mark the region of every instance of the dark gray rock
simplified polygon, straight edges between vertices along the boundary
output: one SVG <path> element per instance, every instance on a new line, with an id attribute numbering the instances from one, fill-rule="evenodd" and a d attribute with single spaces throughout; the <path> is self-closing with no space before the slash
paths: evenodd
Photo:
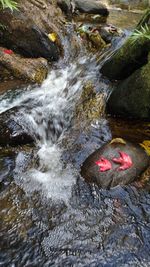
<path id="1" fill-rule="evenodd" d="M 81 168 L 81 176 L 88 182 L 97 184 L 100 187 L 106 189 L 117 186 L 118 185 L 126 185 L 132 182 L 148 168 L 149 164 L 149 158 L 145 151 L 140 146 L 132 144 L 133 143 L 127 142 L 125 144 L 118 142 L 116 138 L 113 143 L 110 143 L 105 145 L 101 148 L 96 151 L 87 158 L 83 164 Z M 126 153 L 131 157 L 133 164 L 129 169 L 121 171 L 118 170 L 119 166 L 118 164 L 112 162 L 112 158 L 118 158 L 119 156 L 119 151 L 122 151 Z M 104 157 L 108 159 L 112 164 L 112 169 L 104 172 L 100 172 L 99 169 L 100 167 L 94 163 L 100 159 L 100 157 Z"/>
<path id="2" fill-rule="evenodd" d="M 72 14 L 74 10 L 72 9 L 74 9 L 72 3 L 72 1 L 70 0 L 57 0 L 57 4 L 66 15 L 72 15 Z"/>
<path id="3" fill-rule="evenodd" d="M 128 77 L 131 74 L 136 70 L 145 64 L 146 64 L 147 60 L 148 53 L 150 50 L 150 40 L 141 38 L 142 39 L 138 41 L 133 45 L 132 45 L 129 39 L 125 42 L 123 46 L 109 59 L 105 62 L 101 69 L 101 73 L 105 76 L 112 80 L 121 80 Z"/>
<path id="4" fill-rule="evenodd" d="M 110 15 L 109 14 L 109 12 L 105 4 L 101 3 L 104 1 L 88 0 L 74 0 L 75 5 L 75 9 L 77 9 L 81 12 L 83 13 L 96 14 L 106 16 Z"/>
<path id="5" fill-rule="evenodd" d="M 107 112 L 113 115 L 121 116 L 125 118 L 130 118 L 141 119 L 150 120 L 150 60 L 149 63 L 133 73 L 132 75 L 120 83 L 113 91 L 107 103 Z"/>
<path id="6" fill-rule="evenodd" d="M 0 21 L 3 26 L 0 30 L 0 45 L 8 48 L 24 56 L 31 57 L 43 57 L 51 61 L 53 60 L 57 60 L 61 54 L 62 48 L 60 40 L 61 39 L 60 35 L 63 31 L 63 24 L 64 18 L 59 8 L 47 2 L 47 8 L 45 9 L 37 5 L 32 1 L 20 1 L 19 4 L 19 10 L 12 12 L 8 9 L 0 10 Z M 54 32 L 57 36 L 57 42 L 54 42 L 48 38 L 48 34 Z"/>
<path id="7" fill-rule="evenodd" d="M 0 142 L 0 146 L 8 146 L 6 145 L 14 146 L 18 145 L 27 144 L 33 142 L 33 138 L 25 131 L 19 123 L 14 120 L 14 116 L 17 112 L 17 108 L 14 108 L 0 114 L 0 126 L 1 124 L 0 131 L 0 137 L 1 135 Z"/>

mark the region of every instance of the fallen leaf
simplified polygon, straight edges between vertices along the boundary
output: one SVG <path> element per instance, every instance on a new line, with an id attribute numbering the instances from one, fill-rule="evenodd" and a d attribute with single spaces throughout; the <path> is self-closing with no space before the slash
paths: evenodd
<path id="1" fill-rule="evenodd" d="M 141 142 L 140 144 L 145 150 L 150 157 L 150 140 L 144 140 L 142 144 Z"/>
<path id="2" fill-rule="evenodd" d="M 102 172 L 104 172 L 110 170 L 112 167 L 111 162 L 105 158 L 103 157 L 102 157 L 97 161 L 94 163 L 100 167 L 99 171 Z"/>
<path id="3" fill-rule="evenodd" d="M 13 54 L 13 51 L 11 50 L 6 49 L 3 51 L 5 54 L 9 54 L 9 55 Z"/>
<path id="4" fill-rule="evenodd" d="M 50 41 L 55 42 L 57 38 L 57 37 L 56 33 L 52 33 L 48 34 L 48 37 Z"/>
<path id="5" fill-rule="evenodd" d="M 131 157 L 126 153 L 121 151 L 119 152 L 120 156 L 119 158 L 113 158 L 112 161 L 116 163 L 122 165 L 117 169 L 120 171 L 126 170 L 128 169 L 133 165 Z"/>
<path id="6" fill-rule="evenodd" d="M 113 140 L 109 143 L 111 144 L 116 143 L 126 144 L 125 140 L 121 138 L 116 138 L 112 139 Z"/>

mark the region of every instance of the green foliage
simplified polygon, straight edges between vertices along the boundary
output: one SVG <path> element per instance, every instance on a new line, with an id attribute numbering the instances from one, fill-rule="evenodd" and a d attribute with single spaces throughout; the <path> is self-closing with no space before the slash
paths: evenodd
<path id="1" fill-rule="evenodd" d="M 0 29 L 5 29 L 7 27 L 5 26 L 4 25 L 0 23 Z"/>
<path id="2" fill-rule="evenodd" d="M 135 30 L 133 34 L 131 35 L 130 40 L 131 38 L 131 43 L 134 44 L 135 44 L 135 42 L 142 38 L 150 40 L 150 29 L 146 23 L 144 27 L 142 26 L 141 25 L 141 30 Z"/>
<path id="3" fill-rule="evenodd" d="M 11 11 L 19 9 L 17 7 L 17 2 L 13 0 L 0 0 L 0 7 L 4 8 L 2 9 L 9 8 Z"/>

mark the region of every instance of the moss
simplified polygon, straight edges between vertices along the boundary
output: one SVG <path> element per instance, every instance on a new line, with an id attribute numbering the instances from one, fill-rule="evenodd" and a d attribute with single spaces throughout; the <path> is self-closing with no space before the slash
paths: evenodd
<path id="1" fill-rule="evenodd" d="M 89 39 L 92 43 L 95 48 L 101 49 L 105 47 L 106 45 L 105 41 L 104 41 L 98 32 L 94 32 L 96 33 L 89 33 L 88 36 Z"/>
<path id="2" fill-rule="evenodd" d="M 99 32 L 97 31 L 91 31 L 88 26 L 84 25 L 83 26 L 78 28 L 78 30 L 77 30 L 80 35 L 82 39 L 85 43 L 87 49 L 94 52 L 96 50 L 101 51 L 105 46 L 106 48 L 106 43 L 102 38 Z"/>
<path id="3" fill-rule="evenodd" d="M 136 70 L 147 63 L 148 59 L 148 54 L 150 50 L 150 40 L 149 40 L 143 36 L 140 36 L 137 41 L 133 44 L 133 39 L 131 35 L 125 42 L 122 47 L 118 49 L 116 53 L 108 60 L 106 61 L 101 70 L 102 74 L 106 76 L 111 79 L 118 79 L 118 80 L 126 78 L 130 75 Z M 144 15 L 142 22 L 149 18 L 150 14 L 149 12 Z M 139 25 L 138 24 L 137 29 L 139 29 Z"/>
<path id="4" fill-rule="evenodd" d="M 119 84 L 115 89 L 111 95 L 107 104 L 108 110 L 111 114 L 119 115 L 123 117 L 129 117 L 133 118 L 140 119 L 150 120 L 150 104 L 149 106 L 150 100 L 150 60 L 146 65 L 141 68 L 137 70 L 129 77 Z"/>
<path id="5" fill-rule="evenodd" d="M 84 121 L 85 123 L 90 121 L 98 119 L 104 114 L 105 108 L 105 95 L 102 93 L 97 94 L 95 91 L 93 86 L 91 82 L 89 82 L 84 86 L 82 94 L 76 107 L 75 114 L 75 118 L 80 121 Z"/>

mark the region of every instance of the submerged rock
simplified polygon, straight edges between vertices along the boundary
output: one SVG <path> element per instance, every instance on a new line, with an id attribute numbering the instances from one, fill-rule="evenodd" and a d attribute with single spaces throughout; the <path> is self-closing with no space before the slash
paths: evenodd
<path id="1" fill-rule="evenodd" d="M 42 58 L 35 59 L 23 58 L 18 55 L 14 54 L 11 50 L 7 50 L 3 48 L 0 47 L 0 64 L 6 68 L 7 70 L 11 72 L 11 73 L 14 77 L 30 81 L 31 82 L 41 83 L 46 77 L 48 72 L 48 64 L 46 59 Z"/>
<path id="2" fill-rule="evenodd" d="M 125 185 L 130 183 L 133 181 L 147 169 L 149 165 L 149 158 L 145 151 L 139 146 L 131 143 L 119 138 L 120 139 L 115 139 L 111 142 L 105 145 L 101 148 L 97 150 L 91 155 L 86 159 L 81 168 L 81 174 L 83 178 L 88 181 L 96 184 L 100 187 L 106 189 L 119 185 Z M 112 160 L 115 158 L 119 159 L 120 155 L 119 151 L 128 155 L 131 160 L 132 164 L 130 164 L 129 168 L 120 170 L 120 165 Z M 102 157 L 110 162 L 110 168 L 105 171 L 100 171 L 100 167 L 96 164 Z"/>
<path id="3" fill-rule="evenodd" d="M 107 109 L 108 113 L 115 115 L 121 116 L 125 118 L 130 118 L 143 119 L 150 120 L 150 59 L 149 62 L 144 66 L 136 71 L 129 77 L 120 83 L 113 91 L 107 103 Z"/>
<path id="4" fill-rule="evenodd" d="M 6 47 L 15 51 L 16 52 L 28 57 L 43 57 L 49 60 L 57 60 L 60 55 L 62 50 L 62 46 L 60 41 L 62 32 L 66 30 L 63 26 L 63 22 L 65 21 L 60 9 L 55 5 L 44 1 L 39 1 L 42 3 L 38 5 L 38 1 L 31 0 L 29 1 L 19 1 L 19 10 L 12 12 L 8 9 L 0 10 L 0 21 L 3 26 L 0 30 L 0 45 Z M 50 33 L 54 33 L 58 36 L 56 41 L 51 40 L 48 36 Z"/>

